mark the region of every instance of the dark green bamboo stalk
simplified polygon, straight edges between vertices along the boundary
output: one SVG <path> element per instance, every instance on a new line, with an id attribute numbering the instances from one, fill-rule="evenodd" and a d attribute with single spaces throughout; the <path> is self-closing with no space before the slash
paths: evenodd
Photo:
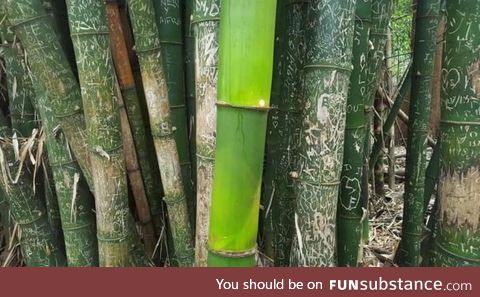
<path id="1" fill-rule="evenodd" d="M 89 191 L 78 164 L 72 155 L 65 136 L 58 125 L 46 98 L 37 87 L 37 91 L 40 95 L 36 97 L 36 107 L 42 121 L 42 126 L 46 137 L 49 165 L 52 169 L 53 177 L 59 209 L 65 243 L 68 267 L 94 266 L 98 266 L 98 256 L 95 219 L 93 197 Z"/>
<path id="2" fill-rule="evenodd" d="M 362 175 L 362 190 L 361 201 L 363 209 L 368 210 L 369 192 L 369 178 L 372 171 L 369 168 L 369 158 L 371 150 L 372 139 L 371 134 L 372 130 L 373 112 L 373 103 L 379 82 L 384 55 L 384 50 L 388 35 L 388 26 L 393 10 L 393 0 L 372 0 L 372 25 L 370 33 L 370 38 L 371 50 L 368 59 L 368 68 L 367 85 L 364 99 L 365 111 L 365 134 L 366 136 L 364 144 L 364 167 Z M 369 234 L 368 229 L 369 219 L 362 220 L 364 225 L 362 236 L 363 241 L 368 241 Z"/>
<path id="3" fill-rule="evenodd" d="M 424 195 L 426 164 L 426 157 L 428 130 L 430 119 L 430 103 L 432 92 L 432 80 L 436 47 L 436 34 L 439 20 L 440 0 L 425 0 L 418 2 L 416 15 L 415 36 L 412 70 L 412 86 L 409 117 L 409 128 L 407 148 L 406 172 L 402 232 L 402 238 L 399 248 L 399 258 L 398 263 L 403 266 L 419 266 L 421 261 L 420 252 L 424 213 Z"/>
<path id="4" fill-rule="evenodd" d="M 279 133 L 278 108 L 279 99 L 281 91 L 282 75 L 282 60 L 284 50 L 285 28 L 285 0 L 279 0 L 277 4 L 275 31 L 274 56 L 274 66 L 273 71 L 270 104 L 272 108 L 268 114 L 266 142 L 263 179 L 263 189 L 260 202 L 261 206 L 260 211 L 260 218 L 259 225 L 263 228 L 260 232 L 260 246 L 264 257 L 268 262 L 264 265 L 269 266 L 274 265 L 275 251 L 275 238 L 272 206 L 273 206 L 275 190 L 275 170 L 278 161 L 276 157 L 279 140 Z"/>
<path id="5" fill-rule="evenodd" d="M 67 257 L 64 236 L 62 228 L 60 212 L 56 192 L 54 188 L 53 179 L 53 174 L 50 167 L 48 163 L 47 151 L 44 144 L 45 141 L 43 137 L 39 139 L 44 143 L 41 144 L 42 148 L 42 157 L 41 163 L 43 170 L 43 177 L 40 173 L 41 180 L 37 175 L 36 188 L 36 194 L 44 195 L 45 203 L 47 211 L 48 220 L 54 236 L 55 240 L 58 244 L 59 248 L 64 255 L 65 259 Z M 38 189 L 40 184 L 42 190 L 39 194 Z M 68 265 L 68 259 L 66 259 L 67 263 Z"/>
<path id="6" fill-rule="evenodd" d="M 173 240 L 175 257 L 180 266 L 190 266 L 193 262 L 193 236 L 189 220 L 185 194 L 182 182 L 180 163 L 175 140 L 173 136 L 174 130 L 171 123 L 166 80 L 161 59 L 161 46 L 158 29 L 155 20 L 153 4 L 151 0 L 128 0 L 136 45 L 136 51 L 139 59 L 149 115 L 151 127 L 165 194 L 164 200 L 167 205 L 168 214 Z"/>
<path id="7" fill-rule="evenodd" d="M 185 84 L 185 72 L 182 25 L 182 13 L 180 0 L 155 0 L 154 4 L 161 47 L 161 55 L 168 88 L 168 96 L 170 107 L 171 121 L 174 131 L 174 136 L 177 146 L 182 174 L 182 179 L 189 208 L 189 212 L 195 215 L 195 206 L 196 202 L 193 196 L 192 171 L 188 133 L 188 116 L 186 103 Z"/>
<path id="8" fill-rule="evenodd" d="M 302 131 L 301 136 L 295 186 L 297 197 L 297 205 L 295 213 L 295 230 L 290 263 L 295 266 L 336 266 L 335 253 L 335 224 L 343 157 L 347 97 L 352 67 L 352 49 L 354 26 L 354 1 L 328 1 L 312 0 L 309 5 L 307 18 L 306 43 L 307 50 L 304 71 L 303 95 L 305 99 Z"/>
<path id="9" fill-rule="evenodd" d="M 46 95 L 51 104 L 54 114 L 62 128 L 80 165 L 89 185 L 93 190 L 93 182 L 91 177 L 89 160 L 91 154 L 88 150 L 86 144 L 86 128 L 82 108 L 80 89 L 63 50 L 53 25 L 40 0 L 5 0 L 7 4 L 7 15 L 13 28 L 20 39 L 27 53 L 33 77 L 39 82 L 41 88 L 45 90 Z"/>
<path id="10" fill-rule="evenodd" d="M 19 169 L 20 161 L 15 159 L 12 143 L 5 137 L 12 132 L 7 132 L 8 128 L 2 124 L 1 156 L 2 168 L 0 173 L 1 185 L 7 197 L 14 220 L 18 225 L 21 232 L 20 243 L 23 256 L 26 262 L 27 266 L 65 266 L 65 259 L 56 244 L 55 239 L 50 227 L 44 203 L 39 196 L 34 194 L 32 186 L 32 176 L 24 167 L 17 181 L 14 183 L 8 173 L 15 175 Z"/>
<path id="11" fill-rule="evenodd" d="M 92 173 L 94 187 L 97 224 L 97 234 L 100 266 L 127 266 L 131 263 L 129 257 L 133 239 L 135 235 L 133 218 L 129 211 L 127 183 L 122 144 L 122 134 L 118 109 L 118 101 L 116 95 L 116 81 L 113 63 L 111 57 L 106 10 L 103 2 L 95 0 L 67 0 L 67 6 L 71 35 L 72 37 L 79 76 L 86 124 L 88 149 L 92 152 L 90 156 L 90 163 L 93 168 Z"/>
<path id="12" fill-rule="evenodd" d="M 212 190 L 215 152 L 216 124 L 217 81 L 218 75 L 218 38 L 220 11 L 220 0 L 195 1 L 191 25 L 193 26 L 195 42 L 194 44 L 195 54 L 196 126 L 196 143 L 197 165 L 196 169 L 197 183 L 196 241 L 195 250 L 195 265 L 202 267 L 207 265 L 208 250 L 207 246 L 210 214 L 210 206 Z"/>
<path id="13" fill-rule="evenodd" d="M 475 0 L 462 1 L 458 0 L 448 0 L 447 5 L 447 17 L 445 39 L 445 49 L 443 55 L 442 101 L 441 120 L 441 170 L 439 181 L 437 223 L 435 230 L 435 252 L 433 256 L 433 265 L 438 266 L 480 266 L 480 205 L 478 195 L 480 191 L 480 146 L 478 138 L 480 134 L 480 75 L 480 2 Z"/>
<path id="14" fill-rule="evenodd" d="M 271 203 L 271 214 L 265 214 L 271 217 L 273 237 L 274 262 L 275 266 L 288 266 L 290 262 L 290 252 L 292 243 L 294 227 L 294 213 L 296 202 L 291 171 L 292 173 L 299 144 L 299 136 L 301 132 L 301 109 L 304 104 L 301 94 L 301 80 L 304 62 L 305 48 L 305 30 L 307 10 L 308 5 L 307 1 L 286 1 L 282 4 L 282 13 L 276 17 L 282 17 L 283 21 L 281 37 L 282 38 L 281 51 L 279 59 L 279 74 L 276 78 L 274 73 L 274 86 L 272 90 L 272 100 L 278 91 L 275 107 L 270 113 L 267 152 L 267 162 L 270 156 L 265 175 L 267 211 Z M 275 79 L 279 80 L 279 86 L 275 89 Z M 269 179 L 271 190 L 267 191 Z"/>
<path id="15" fill-rule="evenodd" d="M 365 137 L 365 104 L 364 100 L 368 70 L 369 37 L 371 26 L 371 0 L 357 1 L 353 49 L 353 70 L 350 79 L 350 88 L 347 100 L 345 134 L 345 145 L 339 197 L 337 211 L 337 254 L 339 266 L 357 266 L 358 262 L 359 249 L 362 232 L 362 220 L 364 213 L 361 202 L 361 186 L 363 162 L 363 153 Z"/>
<path id="16" fill-rule="evenodd" d="M 8 246 L 10 242 L 10 236 L 12 225 L 12 223 L 10 217 L 10 211 L 7 200 L 6 195 L 3 190 L 4 189 L 0 189 L 0 221 L 2 228 L 2 232 L 4 240 L 5 245 Z"/>
<path id="17" fill-rule="evenodd" d="M 222 0 L 220 22 L 221 22 L 217 112 L 217 141 L 215 159 L 214 179 L 210 217 L 208 266 L 255 266 L 256 244 L 265 138 L 271 88 L 273 61 L 276 5 L 276 0 L 258 1 L 254 0 L 236 1 Z"/>
<path id="18" fill-rule="evenodd" d="M 183 30 L 184 36 L 185 70 L 185 86 L 186 100 L 188 112 L 188 118 L 190 153 L 190 158 L 194 168 L 197 168 L 196 161 L 196 121 L 195 74 L 195 55 L 193 30 L 191 23 L 191 19 L 193 16 L 193 9 L 195 0 L 182 0 L 183 10 L 183 24 L 184 22 Z M 194 197 L 196 197 L 195 190 L 196 192 L 196 170 L 192 170 L 192 174 Z"/>
<path id="19" fill-rule="evenodd" d="M 391 137 L 390 133 L 391 129 L 394 125 L 397 118 L 399 112 L 404 101 L 408 96 L 411 86 L 411 64 L 410 64 L 404 74 L 401 80 L 400 87 L 397 87 L 397 91 L 393 97 L 394 104 L 390 108 L 389 114 L 388 114 L 383 125 L 383 133 L 382 138 L 376 138 L 374 143 L 372 147 L 371 153 L 369 159 L 369 167 L 370 171 L 373 170 L 374 165 L 377 161 L 383 148 L 383 144 L 388 141 Z"/>

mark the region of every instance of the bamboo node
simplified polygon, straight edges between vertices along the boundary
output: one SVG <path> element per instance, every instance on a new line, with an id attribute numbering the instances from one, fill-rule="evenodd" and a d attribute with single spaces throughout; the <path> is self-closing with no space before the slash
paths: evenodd
<path id="1" fill-rule="evenodd" d="M 271 108 L 268 106 L 248 106 L 240 105 L 229 103 L 222 101 L 217 101 L 216 104 L 219 107 L 229 108 L 242 109 L 253 111 L 262 112 L 268 112 Z"/>
<path id="2" fill-rule="evenodd" d="M 251 249 L 245 250 L 236 251 L 222 250 L 216 250 L 210 247 L 208 247 L 208 251 L 213 254 L 225 257 L 234 258 L 244 258 L 256 255 L 257 251 L 257 245 L 255 245 L 255 247 Z"/>

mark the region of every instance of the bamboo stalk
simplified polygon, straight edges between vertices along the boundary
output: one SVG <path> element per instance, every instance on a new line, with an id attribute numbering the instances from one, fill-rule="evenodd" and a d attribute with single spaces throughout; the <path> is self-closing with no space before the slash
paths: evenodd
<path id="1" fill-rule="evenodd" d="M 347 100 L 345 135 L 345 147 L 337 212 L 337 254 L 339 266 L 357 266 L 359 261 L 359 248 L 362 231 L 362 221 L 364 211 L 360 202 L 363 159 L 363 153 L 365 137 L 365 107 L 364 103 L 365 89 L 368 73 L 367 59 L 369 48 L 369 37 L 371 26 L 371 0 L 366 1 L 356 1 L 356 13 L 352 63 L 353 69 L 350 79 L 350 88 Z"/>
<path id="2" fill-rule="evenodd" d="M 196 125 L 196 136 L 197 174 L 197 201 L 196 226 L 195 265 L 202 267 L 207 266 L 208 249 L 207 245 L 209 230 L 210 209 L 212 189 L 215 152 L 216 124 L 216 113 L 218 66 L 218 51 L 219 47 L 218 40 L 220 9 L 220 0 L 207 0 L 203 2 L 196 2 L 193 9 L 192 25 L 194 33 L 195 71 Z"/>
<path id="3" fill-rule="evenodd" d="M 432 257 L 434 266 L 480 266 L 480 205 L 477 193 L 480 191 L 480 182 L 479 171 L 480 165 L 478 136 L 480 132 L 480 118 L 478 112 L 480 108 L 480 64 L 479 60 L 480 38 L 480 2 L 472 0 L 468 1 L 450 0 L 447 3 L 447 15 L 445 39 L 445 50 L 443 54 L 443 62 L 441 126 L 441 171 L 439 179 L 438 202 L 438 210 L 436 214 L 435 241 L 435 250 Z"/>
<path id="4" fill-rule="evenodd" d="M 253 0 L 239 1 L 222 0 L 221 5 L 220 21 L 221 27 L 219 40 L 220 44 L 217 103 L 217 137 L 214 176 L 210 218 L 208 266 L 255 266 L 256 242 L 258 227 L 258 219 L 267 115 L 270 97 L 272 77 L 276 7 L 276 0 L 257 1 Z"/>
<path id="5" fill-rule="evenodd" d="M 288 266 L 290 261 L 290 252 L 292 243 L 294 226 L 294 211 L 296 202 L 291 172 L 293 171 L 299 143 L 299 137 L 301 129 L 301 109 L 304 104 L 301 94 L 301 79 L 304 61 L 305 47 L 305 22 L 308 6 L 306 1 L 283 1 L 281 9 L 282 13 L 276 16 L 283 19 L 280 28 L 281 32 L 277 39 L 281 39 L 280 51 L 278 59 L 279 74 L 276 78 L 274 72 L 274 84 L 272 88 L 272 100 L 271 104 L 275 107 L 270 113 L 267 141 L 267 165 L 265 174 L 266 200 L 266 216 L 270 217 L 272 228 L 272 241 L 274 252 L 273 258 L 275 266 Z M 275 78 L 279 85 L 275 87 Z M 275 103 L 273 100 L 275 94 L 277 98 Z"/>
<path id="6" fill-rule="evenodd" d="M 147 139 L 147 134 L 135 83 L 126 44 L 119 11 L 118 2 L 114 1 L 110 1 L 106 5 L 113 59 L 123 100 L 118 104 L 125 105 L 126 111 L 123 107 L 120 112 L 122 126 L 124 136 L 124 140 L 133 136 L 134 146 L 124 144 L 125 154 L 130 156 L 126 160 L 126 164 L 132 186 L 132 178 L 137 180 L 135 184 L 137 196 L 142 202 L 146 196 L 148 200 L 146 206 L 136 205 L 144 211 L 142 222 L 143 233 L 147 238 L 145 244 L 147 251 L 150 257 L 156 241 L 155 234 L 159 235 L 164 226 L 161 201 L 157 185 L 151 169 L 149 158 Z M 149 234 L 151 231 L 150 220 L 152 220 L 154 225 L 154 234 Z M 141 170 L 141 174 L 137 171 L 138 167 L 137 161 Z M 153 245 L 147 242 L 148 241 L 153 241 Z M 144 209 L 148 207 L 148 212 Z"/>
<path id="7" fill-rule="evenodd" d="M 36 90 L 37 94 L 35 102 L 36 107 L 42 121 L 42 126 L 46 137 L 46 141 L 49 164 L 52 170 L 53 177 L 56 193 L 65 243 L 68 267 L 98 266 L 98 252 L 96 234 L 96 224 L 95 220 L 93 195 L 88 191 L 88 187 L 77 162 L 71 152 L 65 136 L 59 127 L 48 101 L 37 85 Z"/>
<path id="8" fill-rule="evenodd" d="M 436 35 L 440 14 L 440 0 L 418 1 L 417 7 L 415 31 L 415 40 L 412 69 L 412 89 L 411 93 L 409 131 L 407 147 L 406 172 L 402 232 L 402 238 L 399 248 L 399 264 L 403 266 L 419 266 L 421 261 L 421 242 L 424 213 L 424 196 L 425 184 L 427 137 L 430 120 L 430 102 L 432 94 L 432 81 L 434 66 L 434 58 L 436 50 Z"/>
<path id="9" fill-rule="evenodd" d="M 369 168 L 369 158 L 371 150 L 372 140 L 371 134 L 372 132 L 373 106 L 373 102 L 378 86 L 384 54 L 384 49 L 388 34 L 388 27 L 393 9 L 393 0 L 372 0 L 372 25 L 370 33 L 370 38 L 371 50 L 368 59 L 368 71 L 366 92 L 364 97 L 365 113 L 365 134 L 366 136 L 364 144 L 364 167 L 362 175 L 362 188 L 361 203 L 363 208 L 368 211 L 369 191 L 369 178 L 372 171 Z M 369 230 L 369 220 L 367 219 L 362 221 L 364 223 L 362 236 L 364 242 L 368 242 Z M 368 214 L 364 215 L 368 218 Z"/>
<path id="10" fill-rule="evenodd" d="M 27 266 L 65 266 L 65 259 L 56 244 L 55 239 L 50 227 L 44 203 L 40 198 L 40 196 L 35 194 L 32 187 L 32 177 L 25 167 L 21 168 L 20 164 L 24 161 L 15 159 L 14 148 L 8 137 L 12 133 L 6 125 L 6 120 L 2 114 L 0 114 L 0 120 L 1 124 L 0 131 L 1 142 L 0 147 L 1 155 L 0 160 L 2 168 L 0 171 L 0 183 L 3 190 L 6 193 L 8 202 L 14 220 L 19 227 L 21 232 L 20 239 L 21 250 Z M 16 175 L 19 169 L 20 171 L 17 181 L 13 182 L 12 177 Z"/>
<path id="11" fill-rule="evenodd" d="M 99 254 L 99 265 L 110 267 L 130 265 L 130 252 L 135 246 L 135 234 L 133 218 L 129 211 L 127 183 L 122 144 L 122 135 L 116 86 L 116 80 L 113 63 L 111 59 L 106 10 L 103 2 L 94 0 L 67 0 L 67 9 L 79 76 L 87 133 L 88 148 L 91 152 L 90 157 L 90 164 L 96 170 L 92 170 L 93 183 L 95 191 L 95 199 L 97 223 L 97 234 Z"/>
<path id="12" fill-rule="evenodd" d="M 193 195 L 192 168 L 190 158 L 190 151 L 188 133 L 188 116 L 186 103 L 185 86 L 185 78 L 182 25 L 182 13 L 180 4 L 180 0 L 157 0 L 153 2 L 155 10 L 156 19 L 161 47 L 161 54 L 168 90 L 168 97 L 170 108 L 170 115 L 171 121 L 174 131 L 174 137 L 177 145 L 177 149 L 180 162 L 182 176 L 182 180 L 187 200 L 187 203 L 192 219 L 195 215 L 195 207 L 196 201 Z"/>
<path id="13" fill-rule="evenodd" d="M 259 233 L 260 245 L 265 261 L 265 266 L 273 266 L 275 255 L 275 238 L 272 206 L 275 199 L 275 181 L 276 157 L 278 142 L 279 127 L 278 114 L 277 110 L 281 91 L 280 90 L 282 79 L 282 59 L 284 51 L 285 19 L 285 0 L 279 0 L 277 5 L 275 31 L 274 58 L 270 104 L 271 109 L 268 115 L 265 150 L 264 170 L 262 184 L 263 182 L 263 189 L 260 200 L 260 219 L 259 224 L 262 228 Z"/>
<path id="14" fill-rule="evenodd" d="M 170 119 L 170 111 L 166 80 L 161 59 L 160 40 L 155 18 L 152 0 L 129 0 L 129 5 L 136 45 L 136 51 L 139 59 L 149 115 L 151 127 L 165 194 L 164 200 L 167 205 L 168 214 L 173 240 L 175 256 L 180 266 L 190 266 L 193 261 L 193 236 L 189 221 L 185 194 L 182 182 L 180 163 L 175 141 L 173 137 L 173 129 Z"/>
<path id="15" fill-rule="evenodd" d="M 183 22 L 185 65 L 185 90 L 188 115 L 190 154 L 192 165 L 195 169 L 197 167 L 196 152 L 196 119 L 195 76 L 195 54 L 193 30 L 191 23 L 191 19 L 193 16 L 193 9 L 195 0 L 183 0 L 181 2 L 183 10 Z M 195 192 L 197 187 L 196 179 L 197 181 L 196 170 L 192 170 L 192 174 L 194 197 L 197 197 Z"/>
<path id="16" fill-rule="evenodd" d="M 3 127 L 4 139 L 2 145 L 2 186 L 11 207 L 14 218 L 25 233 L 20 239 L 27 265 L 32 266 L 66 266 L 63 244 L 53 231 L 55 227 L 49 219 L 48 209 L 45 208 L 43 187 L 39 186 L 35 179 L 36 171 L 35 165 L 26 160 L 25 152 L 32 149 L 24 146 L 34 145 L 38 129 L 33 106 L 30 100 L 34 97 L 34 92 L 27 68 L 27 62 L 20 44 L 14 35 L 8 28 L 9 24 L 5 14 L 5 2 L 0 2 L 0 9 L 2 49 L 7 77 L 7 88 L 9 101 L 10 115 L 14 132 L 7 127 Z M 54 249 L 48 251 L 49 247 Z M 33 214 L 32 211 L 39 211 Z M 37 162 L 42 161 L 37 158 Z M 36 166 L 41 166 L 38 162 Z"/>
<path id="17" fill-rule="evenodd" d="M 312 0 L 309 5 L 307 17 L 307 50 L 304 71 L 303 95 L 305 99 L 302 130 L 301 132 L 297 178 L 295 184 L 297 203 L 295 214 L 295 232 L 291 256 L 291 266 L 332 266 L 336 265 L 335 252 L 335 243 L 336 233 L 335 226 L 337 205 L 343 158 L 347 98 L 352 68 L 352 49 L 354 26 L 354 1 L 328 1 Z"/>
<path id="18" fill-rule="evenodd" d="M 40 0 L 4 0 L 7 4 L 7 15 L 15 32 L 21 40 L 29 58 L 29 64 L 33 76 L 45 91 L 53 110 L 54 114 L 66 135 L 73 151 L 74 152 L 91 189 L 93 189 L 93 183 L 89 161 L 90 155 L 86 145 L 86 127 L 82 107 L 80 89 L 63 50 L 59 42 L 59 38 L 51 22 L 50 17 L 46 12 Z"/>

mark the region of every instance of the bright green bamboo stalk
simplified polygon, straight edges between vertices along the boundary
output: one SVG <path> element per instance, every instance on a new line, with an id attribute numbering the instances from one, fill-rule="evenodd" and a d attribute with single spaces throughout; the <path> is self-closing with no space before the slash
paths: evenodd
<path id="1" fill-rule="evenodd" d="M 174 136 L 177 146 L 182 174 L 182 179 L 190 212 L 194 215 L 196 202 L 192 193 L 193 188 L 192 179 L 192 168 L 190 158 L 190 151 L 188 133 L 188 116 L 186 103 L 185 84 L 185 78 L 182 24 L 182 13 L 180 0 L 155 0 L 154 4 L 159 35 L 161 47 L 161 53 L 163 65 L 167 82 L 171 122 L 174 128 Z"/>
<path id="2" fill-rule="evenodd" d="M 283 1 L 282 13 L 277 17 L 283 17 L 281 53 L 279 59 L 280 72 L 277 78 L 279 82 L 278 89 L 272 88 L 272 100 L 275 91 L 278 91 L 276 108 L 271 111 L 270 118 L 267 151 L 267 161 L 271 155 L 271 159 L 267 164 L 265 176 L 267 189 L 269 179 L 272 186 L 270 191 L 266 190 L 268 204 L 264 206 L 268 208 L 271 198 L 271 214 L 265 214 L 271 216 L 273 236 L 274 262 L 275 266 L 288 266 L 290 261 L 290 251 L 292 243 L 294 227 L 294 213 L 296 202 L 291 172 L 295 163 L 301 130 L 301 109 L 304 104 L 301 94 L 301 79 L 304 62 L 305 48 L 305 30 L 308 1 Z M 270 175 L 270 179 L 266 178 Z"/>
<path id="3" fill-rule="evenodd" d="M 374 143 L 372 147 L 371 153 L 369 159 L 369 170 L 372 171 L 374 166 L 378 159 L 384 146 L 384 143 L 388 141 L 391 137 L 390 133 L 391 129 L 395 123 L 399 112 L 404 101 L 410 91 L 411 85 L 411 66 L 408 67 L 404 74 L 399 87 L 396 92 L 393 99 L 394 103 L 390 110 L 388 115 L 383 125 L 383 134 L 381 138 L 376 138 Z"/>
<path id="4" fill-rule="evenodd" d="M 295 213 L 295 230 L 290 263 L 295 266 L 332 266 L 336 265 L 335 252 L 335 224 L 343 157 L 347 98 L 352 66 L 352 50 L 354 27 L 354 1 L 328 1 L 312 0 L 309 5 L 307 20 L 307 51 L 304 70 L 303 95 L 305 99 L 302 131 L 301 136 L 295 186 L 297 197 L 297 205 Z"/>
<path id="5" fill-rule="evenodd" d="M 22 41 L 22 45 L 27 52 L 29 64 L 33 76 L 39 83 L 41 88 L 45 90 L 46 95 L 51 104 L 53 112 L 62 128 L 79 163 L 91 189 L 93 189 L 93 182 L 91 177 L 89 161 L 90 155 L 86 145 L 86 128 L 82 108 L 81 96 L 77 81 L 70 67 L 69 63 L 59 42 L 59 38 L 51 22 L 50 17 L 46 12 L 40 0 L 2 0 L 7 2 L 7 14 L 14 30 Z"/>
<path id="6" fill-rule="evenodd" d="M 66 266 L 65 258 L 58 246 L 50 227 L 44 202 L 40 195 L 35 195 L 32 185 L 32 176 L 25 166 L 20 166 L 24 160 L 19 160 L 15 157 L 14 150 L 14 146 L 11 141 L 11 130 L 7 126 L 7 122 L 3 114 L 4 113 L 0 113 L 0 134 L 1 139 L 0 148 L 0 185 L 7 198 L 14 221 L 18 224 L 21 232 L 20 239 L 22 254 L 26 262 L 27 266 Z"/>
<path id="7" fill-rule="evenodd" d="M 129 254 L 132 247 L 132 240 L 135 236 L 133 218 L 129 211 L 127 183 L 122 144 L 122 136 L 116 94 L 116 81 L 113 63 L 111 57 L 106 11 L 103 1 L 94 0 L 67 0 L 67 7 L 71 34 L 73 42 L 80 82 L 87 132 L 88 149 L 92 152 L 90 156 L 90 163 L 93 168 L 92 173 L 94 187 L 97 224 L 97 234 L 100 266 L 126 266 L 130 264 Z"/>
<path id="8" fill-rule="evenodd" d="M 359 249 L 362 232 L 362 225 L 363 211 L 361 201 L 361 187 L 363 160 L 363 153 L 365 137 L 365 109 L 364 100 L 368 70 L 369 37 L 371 25 L 371 0 L 357 1 L 353 49 L 353 70 L 350 79 L 350 88 L 347 101 L 345 135 L 345 144 L 343 164 L 341 179 L 341 187 L 337 211 L 337 254 L 339 266 L 357 266 L 358 262 Z"/>
<path id="9" fill-rule="evenodd" d="M 430 104 L 432 92 L 432 80 L 434 65 L 434 58 L 436 50 L 436 34 L 439 20 L 440 0 L 424 0 L 417 3 L 415 39 L 412 69 L 412 85 L 409 116 L 409 128 L 407 148 L 405 189 L 404 200 L 402 232 L 402 238 L 399 248 L 399 258 L 398 263 L 403 266 L 419 266 L 421 261 L 420 252 L 424 213 L 424 198 L 425 176 L 427 164 L 426 157 L 428 130 L 430 119 Z"/>
<path id="10" fill-rule="evenodd" d="M 166 80 L 161 59 L 161 46 L 158 29 L 155 20 L 153 4 L 151 0 L 128 0 L 136 45 L 136 51 L 139 59 L 149 115 L 151 127 L 165 194 L 164 200 L 167 205 L 168 214 L 173 240 L 175 257 L 180 266 L 190 266 L 193 262 L 193 236 L 189 220 L 185 194 L 181 174 L 180 163 L 175 140 L 173 136 L 174 130 L 171 123 Z"/>
<path id="11" fill-rule="evenodd" d="M 480 266 L 480 205 L 478 195 L 480 191 L 480 145 L 479 141 L 480 129 L 480 70 L 480 2 L 475 0 L 448 0 L 447 5 L 447 18 L 443 59 L 441 135 L 441 170 L 439 181 L 437 223 L 435 230 L 435 252 L 433 256 L 433 265 L 438 266 Z"/>
<path id="12" fill-rule="evenodd" d="M 255 266 L 256 243 L 265 139 L 272 78 L 275 24 L 276 0 L 258 1 L 254 0 L 236 1 L 221 0 L 221 21 L 217 113 L 217 143 L 215 157 L 214 179 L 210 219 L 208 266 Z"/>
<path id="13" fill-rule="evenodd" d="M 197 181 L 196 243 L 195 248 L 195 266 L 207 266 L 208 250 L 207 246 L 210 215 L 210 209 L 213 179 L 214 161 L 215 155 L 217 86 L 218 70 L 218 37 L 220 10 L 220 0 L 207 0 L 203 1 L 196 1 L 193 10 L 192 26 L 194 31 L 195 66 L 196 114 L 196 143 L 197 165 L 196 171 Z"/>

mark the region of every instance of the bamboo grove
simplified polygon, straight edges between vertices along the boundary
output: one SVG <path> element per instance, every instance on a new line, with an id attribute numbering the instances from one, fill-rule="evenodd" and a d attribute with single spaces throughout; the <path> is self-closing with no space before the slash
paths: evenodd
<path id="1" fill-rule="evenodd" d="M 480 72 L 480 2 L 476 0 L 51 0 L 0 0 L 0 265 L 5 266 L 90 266 L 113 267 L 151 266 L 242 267 L 267 266 L 345 267 L 372 266 L 369 255 L 376 255 L 378 266 L 480 266 Z M 386 224 L 397 225 L 401 233 L 384 237 L 385 247 L 374 246 L 379 237 L 377 220 L 386 210 L 377 208 L 398 200 L 398 215 Z M 409 53 L 399 55 L 399 12 L 401 5 L 410 9 L 411 24 L 402 45 Z M 402 67 L 392 63 L 403 55 Z"/>

